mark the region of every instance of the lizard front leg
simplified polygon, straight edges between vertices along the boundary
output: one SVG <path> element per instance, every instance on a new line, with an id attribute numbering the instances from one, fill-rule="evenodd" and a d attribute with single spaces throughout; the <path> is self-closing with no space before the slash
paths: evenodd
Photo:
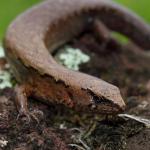
<path id="1" fill-rule="evenodd" d="M 30 87 L 26 84 L 22 84 L 20 85 L 16 85 L 15 90 L 15 101 L 17 109 L 19 113 L 17 117 L 17 121 L 19 117 L 25 116 L 29 122 L 30 122 L 32 118 L 38 122 L 39 124 L 39 120 L 34 113 L 30 112 L 28 108 L 28 97 L 31 95 L 32 91 Z"/>

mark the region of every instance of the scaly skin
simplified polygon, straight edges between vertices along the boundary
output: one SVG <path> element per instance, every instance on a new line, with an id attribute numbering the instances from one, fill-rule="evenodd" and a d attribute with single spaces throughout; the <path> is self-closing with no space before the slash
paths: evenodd
<path id="1" fill-rule="evenodd" d="M 11 65 L 17 80 L 20 82 L 20 87 L 16 87 L 17 94 L 16 98 L 19 111 L 23 113 L 27 113 L 27 97 L 32 96 L 39 98 L 48 103 L 50 102 L 55 103 L 62 103 L 72 108 L 76 108 L 97 113 L 110 114 L 116 114 L 124 110 L 125 104 L 117 87 L 95 77 L 82 73 L 69 70 L 57 64 L 51 55 L 49 54 L 62 45 L 69 41 L 74 37 L 80 34 L 89 25 L 95 20 L 99 20 L 110 29 L 121 33 L 127 36 L 144 49 L 150 49 L 150 28 L 137 16 L 128 10 L 108 0 L 48 0 L 50 1 L 45 1 L 38 5 L 30 9 L 18 17 L 9 27 L 6 34 L 4 42 L 5 49 L 8 61 Z"/>

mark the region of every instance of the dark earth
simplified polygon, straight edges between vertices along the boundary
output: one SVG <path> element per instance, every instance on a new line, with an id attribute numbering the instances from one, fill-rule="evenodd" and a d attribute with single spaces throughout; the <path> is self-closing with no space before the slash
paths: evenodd
<path id="1" fill-rule="evenodd" d="M 89 114 L 76 112 L 61 105 L 50 104 L 50 105 L 45 104 L 35 99 L 29 99 L 29 111 L 38 117 L 39 122 L 33 119 L 29 120 L 25 117 L 21 117 L 17 118 L 18 114 L 14 101 L 14 97 L 15 93 L 13 88 L 6 88 L 0 91 L 0 140 L 8 142 L 4 147 L 0 146 L 0 150 L 134 150 L 150 150 L 150 129 L 145 126 L 144 124 L 132 119 L 126 119 L 116 116 L 101 116 L 94 114 Z M 91 57 L 90 62 L 80 65 L 80 71 L 87 73 L 107 81 L 119 87 L 126 103 L 127 107 L 124 113 L 139 116 L 143 118 L 150 119 L 150 55 L 130 42 L 120 47 L 117 46 L 112 42 L 105 44 L 99 41 L 89 32 L 82 35 L 68 43 L 73 47 L 81 49 Z M 6 60 L 4 58 L 0 60 L 0 65 L 3 70 L 5 69 Z M 12 74 L 12 81 L 14 85 L 17 84 Z M 12 70 L 8 69 L 9 73 Z"/>

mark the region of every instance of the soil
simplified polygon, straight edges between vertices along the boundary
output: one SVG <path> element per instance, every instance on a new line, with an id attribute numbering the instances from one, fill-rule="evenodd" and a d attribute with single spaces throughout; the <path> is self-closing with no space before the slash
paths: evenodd
<path id="1" fill-rule="evenodd" d="M 0 91 L 0 150 L 130 150 L 134 149 L 139 150 L 150 150 L 150 130 L 143 124 L 131 119 L 124 119 L 117 116 L 101 116 L 94 114 L 80 113 L 65 107 L 62 105 L 45 104 L 36 99 L 30 99 L 28 103 L 29 110 L 38 117 L 39 123 L 33 119 L 29 120 L 25 117 L 21 117 L 17 118 L 18 114 L 14 101 L 14 88 L 6 88 Z M 102 43 L 98 41 L 91 33 L 86 33 L 68 43 L 73 47 L 80 48 L 91 57 L 90 62 L 80 65 L 80 71 L 87 73 L 107 81 L 119 87 L 127 106 L 125 113 L 143 117 L 144 118 L 150 119 L 150 66 L 149 68 L 150 60 L 150 56 L 144 51 L 134 45 L 131 42 L 121 47 L 119 47 L 112 43 L 108 43 L 102 47 Z M 3 65 L 8 62 L 3 58 L 0 62 L 1 68 L 4 69 Z M 12 74 L 12 78 L 13 84 L 15 80 Z"/>

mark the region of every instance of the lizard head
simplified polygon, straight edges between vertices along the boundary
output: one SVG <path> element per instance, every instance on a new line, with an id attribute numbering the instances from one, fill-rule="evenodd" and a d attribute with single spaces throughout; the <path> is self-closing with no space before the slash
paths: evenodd
<path id="1" fill-rule="evenodd" d="M 91 98 L 91 104 L 88 106 L 92 108 L 90 109 L 95 112 L 103 114 L 103 113 L 106 114 L 116 114 L 121 112 L 124 111 L 125 107 L 125 104 L 120 93 L 120 90 L 116 87 L 112 85 L 109 85 L 111 86 L 107 89 L 103 91 L 102 89 L 97 91 L 95 90 L 93 91 L 88 89 L 87 91 Z"/>
<path id="2" fill-rule="evenodd" d="M 80 102 L 82 102 L 81 105 L 84 104 L 84 106 L 88 106 L 86 108 L 90 110 L 91 112 L 95 112 L 101 114 L 117 114 L 121 112 L 125 109 L 125 103 L 123 99 L 122 98 L 119 88 L 102 80 L 91 77 L 89 78 L 92 79 L 87 81 L 89 82 L 83 82 L 85 81 L 84 79 L 80 85 L 81 87 L 82 85 L 82 93 L 80 97 L 77 98 L 79 99 L 83 98 L 82 99 Z M 89 84 L 84 84 L 87 83 Z"/>
<path id="3" fill-rule="evenodd" d="M 101 114 L 116 114 L 122 112 L 125 108 L 125 104 L 123 99 L 122 98 L 119 88 L 100 79 L 93 76 L 88 75 L 80 72 L 74 72 L 73 70 L 73 73 L 69 73 L 69 74 L 62 77 L 65 79 L 61 80 L 61 84 L 65 85 L 64 90 L 61 89 L 63 88 L 60 88 L 60 91 L 66 91 L 64 95 L 63 92 L 61 92 L 61 98 L 62 96 L 65 98 L 67 94 L 67 97 L 65 101 L 69 103 L 65 103 L 71 107 L 73 107 L 81 111 L 83 111 Z"/>

